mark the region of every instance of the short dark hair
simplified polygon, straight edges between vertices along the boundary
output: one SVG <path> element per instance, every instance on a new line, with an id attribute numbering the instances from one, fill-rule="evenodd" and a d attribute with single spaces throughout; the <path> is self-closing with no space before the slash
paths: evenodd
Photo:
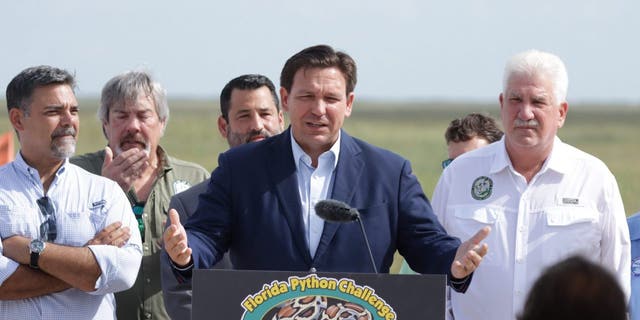
<path id="1" fill-rule="evenodd" d="M 289 92 L 291 91 L 295 74 L 300 69 L 306 70 L 312 68 L 328 68 L 335 67 L 339 69 L 345 78 L 346 84 L 346 95 L 354 91 L 357 81 L 357 69 L 355 61 L 347 54 L 340 51 L 336 51 L 331 47 L 327 45 L 316 45 L 305 49 L 295 54 L 287 60 L 281 72 L 280 85 Z"/>
<path id="2" fill-rule="evenodd" d="M 228 82 L 220 93 L 220 110 L 224 119 L 228 122 L 228 115 L 230 107 L 231 96 L 234 89 L 243 90 L 256 90 L 262 87 L 267 87 L 271 94 L 277 110 L 280 111 L 279 101 L 275 87 L 272 81 L 268 77 L 258 74 L 245 74 L 237 77 Z"/>
<path id="3" fill-rule="evenodd" d="M 31 99 L 33 92 L 36 88 L 46 86 L 52 84 L 64 84 L 69 85 L 73 91 L 76 85 L 74 76 L 65 70 L 50 66 L 43 65 L 26 68 L 13 78 L 6 88 L 6 95 L 7 109 L 20 108 L 25 114 L 29 115 L 29 106 L 31 103 Z"/>
<path id="4" fill-rule="evenodd" d="M 573 256 L 546 269 L 536 282 L 529 293 L 522 313 L 518 316 L 518 320 L 557 320 L 576 319 L 587 320 L 594 319 L 622 320 L 626 319 L 626 300 L 625 295 L 613 274 L 599 265 L 579 256 Z"/>
<path id="5" fill-rule="evenodd" d="M 470 140 L 476 136 L 485 139 L 490 143 L 500 140 L 503 136 L 503 132 L 498 127 L 497 123 L 492 117 L 478 113 L 471 113 L 464 117 L 453 120 L 450 124 L 445 133 L 445 137 L 447 144 L 454 142 L 462 142 Z"/>

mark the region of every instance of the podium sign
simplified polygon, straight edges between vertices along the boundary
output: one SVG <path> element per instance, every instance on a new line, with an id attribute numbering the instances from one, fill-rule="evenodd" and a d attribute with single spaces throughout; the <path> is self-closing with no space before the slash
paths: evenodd
<path id="1" fill-rule="evenodd" d="M 192 282 L 192 319 L 258 320 L 301 319 L 307 320 L 338 319 L 372 320 L 421 319 L 444 319 L 446 277 L 442 275 L 405 275 L 342 273 L 314 273 L 294 272 L 222 270 L 204 269 L 194 270 Z"/>

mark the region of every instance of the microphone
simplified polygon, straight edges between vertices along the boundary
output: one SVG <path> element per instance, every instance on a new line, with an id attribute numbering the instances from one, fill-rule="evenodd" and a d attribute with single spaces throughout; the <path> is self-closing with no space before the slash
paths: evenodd
<path id="1" fill-rule="evenodd" d="M 358 220 L 363 237 L 367 248 L 374 273 L 378 273 L 377 269 L 363 223 L 359 213 L 356 208 L 352 208 L 344 202 L 332 199 L 325 200 L 322 200 L 316 203 L 315 208 L 316 214 L 325 221 L 341 223 L 346 223 Z"/>
<path id="2" fill-rule="evenodd" d="M 349 207 L 346 203 L 336 200 L 330 199 L 322 200 L 316 203 L 315 208 L 316 214 L 324 220 L 332 222 L 351 222 L 359 219 L 359 212 L 355 209 Z"/>

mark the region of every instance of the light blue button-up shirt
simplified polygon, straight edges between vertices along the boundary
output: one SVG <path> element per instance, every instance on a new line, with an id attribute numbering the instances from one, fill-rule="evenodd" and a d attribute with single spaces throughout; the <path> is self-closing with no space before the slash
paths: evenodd
<path id="1" fill-rule="evenodd" d="M 133 285 L 142 258 L 141 241 L 137 223 L 125 194 L 114 181 L 92 174 L 64 160 L 46 194 L 51 200 L 56 220 L 57 236 L 54 243 L 69 246 L 82 247 L 100 231 L 113 222 L 120 221 L 131 230 L 131 239 L 121 248 L 108 245 L 92 245 L 88 246 L 97 260 L 101 273 L 95 284 L 95 292 L 86 292 L 73 288 L 51 294 L 19 300 L 0 301 L 0 319 L 115 319 L 115 303 L 113 292 L 125 290 Z M 0 238 L 4 239 L 17 234 L 32 239 L 41 237 L 39 228 L 44 219 L 36 201 L 45 195 L 38 171 L 26 163 L 19 153 L 15 161 L 0 167 Z M 17 262 L 0 254 L 0 285 L 12 275 L 19 266 Z M 0 241 L 0 253 L 4 250 Z"/>
<path id="2" fill-rule="evenodd" d="M 310 156 L 306 154 L 294 138 L 292 128 L 291 133 L 291 141 L 294 160 L 296 168 L 299 195 L 301 202 L 302 214 L 305 230 L 305 238 L 310 251 L 311 256 L 314 257 L 323 231 L 324 222 L 315 212 L 315 204 L 319 201 L 327 199 L 333 184 L 333 178 L 339 155 L 341 138 L 339 133 L 338 139 L 330 149 L 320 155 L 318 159 L 317 168 L 313 168 Z"/>

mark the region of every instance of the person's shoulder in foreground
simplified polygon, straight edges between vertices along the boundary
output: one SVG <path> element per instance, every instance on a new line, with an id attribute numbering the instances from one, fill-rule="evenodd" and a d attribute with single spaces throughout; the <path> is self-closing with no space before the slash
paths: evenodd
<path id="1" fill-rule="evenodd" d="M 640 212 L 638 212 L 627 219 L 629 229 L 631 244 L 631 297 L 629 305 L 630 319 L 633 320 L 640 320 Z"/>

